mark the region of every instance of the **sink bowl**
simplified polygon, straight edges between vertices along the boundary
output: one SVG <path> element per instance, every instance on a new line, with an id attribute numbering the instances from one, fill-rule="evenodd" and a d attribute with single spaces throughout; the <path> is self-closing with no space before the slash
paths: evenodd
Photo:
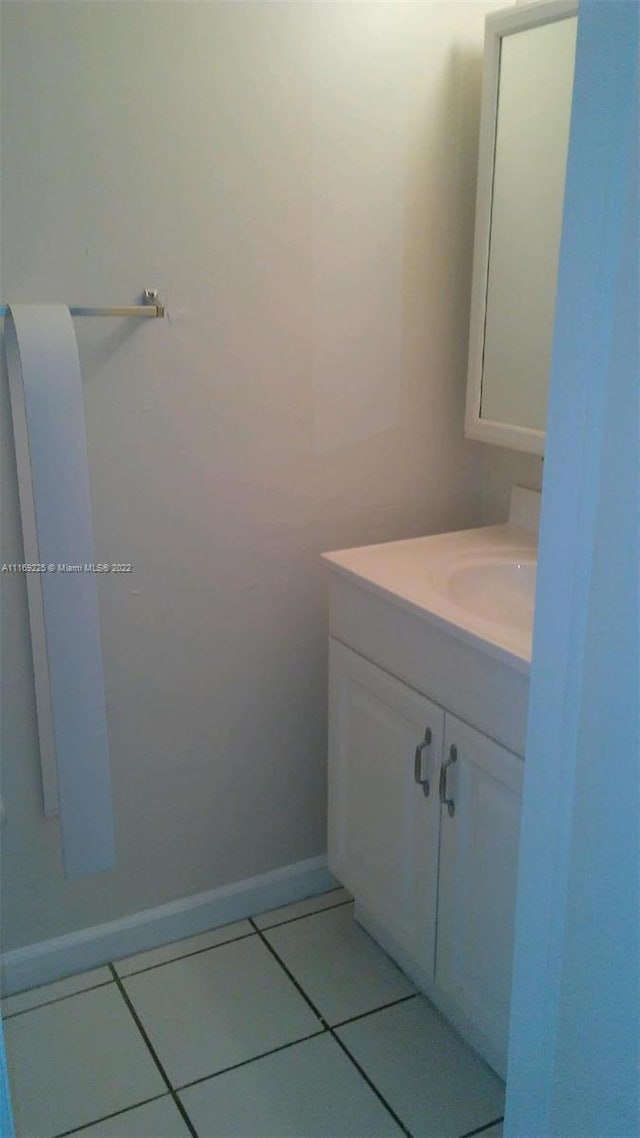
<path id="1" fill-rule="evenodd" d="M 458 605 L 484 620 L 505 624 L 524 631 L 532 629 L 536 582 L 536 560 L 530 556 L 498 556 L 485 560 L 477 560 L 461 565 L 453 565 L 445 578 L 445 588 L 452 600 Z"/>
<path id="2" fill-rule="evenodd" d="M 333 552 L 324 555 L 334 572 L 388 598 L 452 635 L 478 646 L 523 671 L 528 671 L 531 658 L 536 579 L 539 494 L 515 486 L 512 491 L 509 518 L 506 524 L 423 536 Z"/>

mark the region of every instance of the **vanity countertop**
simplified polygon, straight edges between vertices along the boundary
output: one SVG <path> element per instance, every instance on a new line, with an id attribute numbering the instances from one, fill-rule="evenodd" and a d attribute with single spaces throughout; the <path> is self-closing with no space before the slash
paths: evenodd
<path id="1" fill-rule="evenodd" d="M 528 673 L 531 657 L 537 540 L 535 529 L 511 523 L 415 538 L 326 553 L 322 556 L 332 569 L 439 627 L 512 665 L 518 671 Z"/>

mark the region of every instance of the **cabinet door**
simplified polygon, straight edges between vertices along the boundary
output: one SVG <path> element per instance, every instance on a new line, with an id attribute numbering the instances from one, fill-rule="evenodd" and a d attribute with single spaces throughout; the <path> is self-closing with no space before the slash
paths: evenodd
<path id="1" fill-rule="evenodd" d="M 333 639 L 330 644 L 329 762 L 329 866 L 334 873 L 389 931 L 396 943 L 433 976 L 439 830 L 438 770 L 442 751 L 444 716 L 442 709 Z M 416 771 L 415 748 L 423 742 L 428 728 L 432 741 L 421 750 L 420 769 Z M 429 781 L 429 795 L 424 794 L 426 787 L 416 781 L 416 774 Z"/>
<path id="2" fill-rule="evenodd" d="M 440 880 L 436 966 L 436 984 L 480 1032 L 481 1040 L 486 1041 L 485 1054 L 503 1075 L 506 1067 L 520 817 L 523 762 L 518 757 L 447 713 L 445 720 L 445 760 L 451 758 L 451 747 L 456 747 L 457 759 L 447 767 L 445 793 L 455 803 L 453 817 L 445 804 L 441 813 Z"/>

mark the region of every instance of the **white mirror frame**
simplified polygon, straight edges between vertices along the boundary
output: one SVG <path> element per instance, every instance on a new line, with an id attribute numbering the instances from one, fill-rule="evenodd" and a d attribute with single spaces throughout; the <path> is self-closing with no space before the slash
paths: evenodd
<path id="1" fill-rule="evenodd" d="M 481 417 L 481 399 L 492 199 L 498 100 L 501 39 L 507 35 L 577 15 L 579 0 L 545 0 L 522 7 L 500 11 L 486 17 L 475 224 L 465 429 L 467 437 L 496 445 L 539 455 L 544 455 L 545 432 Z"/>

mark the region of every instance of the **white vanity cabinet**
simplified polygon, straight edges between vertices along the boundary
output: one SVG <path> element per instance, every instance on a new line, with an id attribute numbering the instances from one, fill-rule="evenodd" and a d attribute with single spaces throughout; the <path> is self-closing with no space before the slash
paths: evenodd
<path id="1" fill-rule="evenodd" d="M 329 688 L 329 867 L 355 896 L 357 918 L 499 1073 L 505 1075 L 523 759 L 333 637 L 330 641 Z"/>
<path id="2" fill-rule="evenodd" d="M 330 641 L 329 748 L 329 862 L 333 873 L 349 888 L 360 905 L 365 906 L 376 920 L 392 931 L 396 949 L 433 971 L 435 958 L 438 863 L 440 816 L 437 780 L 444 735 L 444 710 L 334 640 Z"/>
<path id="3" fill-rule="evenodd" d="M 514 488 L 508 524 L 324 554 L 329 570 L 329 868 L 354 894 L 356 918 L 501 1076 L 506 1070 L 512 956 L 533 606 L 533 581 L 539 495 Z"/>

